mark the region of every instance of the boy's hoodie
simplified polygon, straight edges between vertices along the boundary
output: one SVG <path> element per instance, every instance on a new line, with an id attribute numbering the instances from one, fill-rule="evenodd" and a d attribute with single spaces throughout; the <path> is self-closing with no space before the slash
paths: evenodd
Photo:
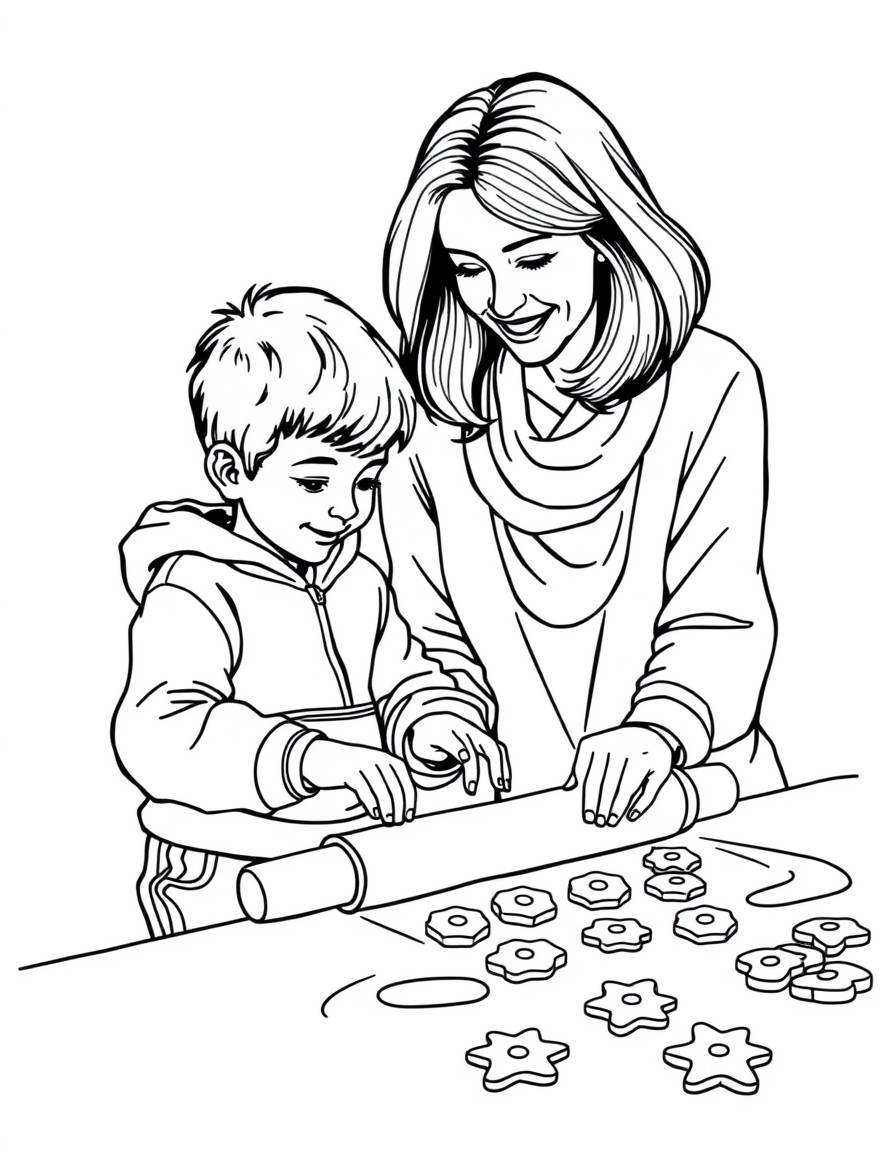
<path id="1" fill-rule="evenodd" d="M 140 606 L 130 631 L 130 676 L 113 722 L 113 742 L 123 770 L 152 798 L 179 801 L 207 812 L 241 809 L 267 814 L 308 797 L 299 769 L 306 746 L 321 733 L 347 742 L 380 746 L 401 757 L 409 727 L 429 712 L 452 713 L 488 729 L 493 719 L 489 700 L 460 688 L 412 639 L 380 569 L 358 551 L 358 534 L 348 537 L 325 565 L 301 573 L 270 551 L 230 531 L 231 507 L 186 501 L 151 506 L 121 545 L 123 577 L 130 595 Z"/>

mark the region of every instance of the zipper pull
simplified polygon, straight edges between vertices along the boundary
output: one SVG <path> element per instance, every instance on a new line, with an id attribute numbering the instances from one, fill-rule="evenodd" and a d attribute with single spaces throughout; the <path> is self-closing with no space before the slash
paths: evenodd
<path id="1" fill-rule="evenodd" d="M 318 606 L 323 606 L 326 602 L 326 597 L 324 591 L 318 586 L 312 583 L 306 585 L 305 589 L 307 592 Z"/>

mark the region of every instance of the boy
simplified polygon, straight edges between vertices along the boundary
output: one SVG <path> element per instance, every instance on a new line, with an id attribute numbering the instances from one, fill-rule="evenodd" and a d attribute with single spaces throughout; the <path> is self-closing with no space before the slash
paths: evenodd
<path id="1" fill-rule="evenodd" d="M 237 917 L 233 879 L 247 857 L 280 854 L 284 818 L 307 823 L 368 817 L 392 825 L 414 818 L 417 787 L 447 789 L 435 807 L 457 807 L 491 785 L 506 791 L 510 781 L 503 750 L 490 735 L 493 702 L 460 686 L 412 640 L 381 570 L 359 552 L 358 532 L 373 514 L 379 474 L 391 449 L 405 447 L 414 421 L 412 397 L 392 354 L 368 325 L 334 298 L 308 288 L 250 289 L 239 306 L 228 305 L 200 339 L 190 366 L 190 401 L 209 479 L 224 501 L 216 506 L 187 501 L 150 507 L 122 545 L 123 572 L 129 592 L 140 606 L 130 632 L 130 676 L 113 722 L 113 742 L 122 770 L 151 798 L 146 861 L 138 892 L 152 936 Z"/>

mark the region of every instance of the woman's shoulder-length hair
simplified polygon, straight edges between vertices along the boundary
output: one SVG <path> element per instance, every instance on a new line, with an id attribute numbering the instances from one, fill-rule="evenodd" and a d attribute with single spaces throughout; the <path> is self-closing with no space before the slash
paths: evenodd
<path id="1" fill-rule="evenodd" d="M 486 383 L 504 346 L 498 337 L 462 307 L 455 290 L 454 268 L 438 241 L 438 214 L 445 196 L 454 189 L 469 188 L 492 214 L 524 230 L 581 236 L 604 257 L 608 271 L 601 302 L 607 318 L 594 346 L 566 392 L 598 410 L 626 401 L 660 378 L 684 346 L 705 305 L 710 276 L 701 252 L 685 230 L 661 210 L 635 161 L 611 124 L 590 102 L 569 86 L 539 73 L 499 81 L 461 98 L 437 121 L 425 139 L 390 231 L 385 253 L 384 286 L 387 303 L 401 333 L 400 359 L 425 410 L 471 435 L 489 423 Z"/>

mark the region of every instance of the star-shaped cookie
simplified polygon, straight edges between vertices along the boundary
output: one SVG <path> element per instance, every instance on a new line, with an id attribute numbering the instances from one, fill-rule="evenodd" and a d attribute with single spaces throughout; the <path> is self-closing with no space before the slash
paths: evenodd
<path id="1" fill-rule="evenodd" d="M 668 1026 L 669 1020 L 668 1014 L 677 1007 L 677 999 L 658 992 L 656 981 L 646 979 L 629 984 L 611 981 L 603 982 L 601 995 L 586 1002 L 584 1006 L 585 1015 L 606 1020 L 610 1032 L 619 1036 L 627 1035 L 640 1028 L 662 1029 Z"/>
<path id="2" fill-rule="evenodd" d="M 544 1040 L 538 1028 L 529 1028 L 515 1034 L 493 1031 L 486 1033 L 486 1044 L 466 1051 L 466 1061 L 473 1066 L 484 1068 L 483 1087 L 490 1091 L 501 1091 L 520 1083 L 549 1086 L 558 1080 L 558 1072 L 555 1065 L 569 1056 L 569 1047 L 566 1043 Z"/>
<path id="3" fill-rule="evenodd" d="M 690 1043 L 665 1048 L 663 1060 L 672 1067 L 686 1070 L 682 1088 L 689 1093 L 701 1093 L 719 1087 L 741 1094 L 752 1094 L 758 1091 L 759 1081 L 754 1069 L 767 1065 L 772 1060 L 772 1050 L 750 1043 L 750 1033 L 747 1027 L 721 1030 L 703 1022 L 693 1024 Z"/>

